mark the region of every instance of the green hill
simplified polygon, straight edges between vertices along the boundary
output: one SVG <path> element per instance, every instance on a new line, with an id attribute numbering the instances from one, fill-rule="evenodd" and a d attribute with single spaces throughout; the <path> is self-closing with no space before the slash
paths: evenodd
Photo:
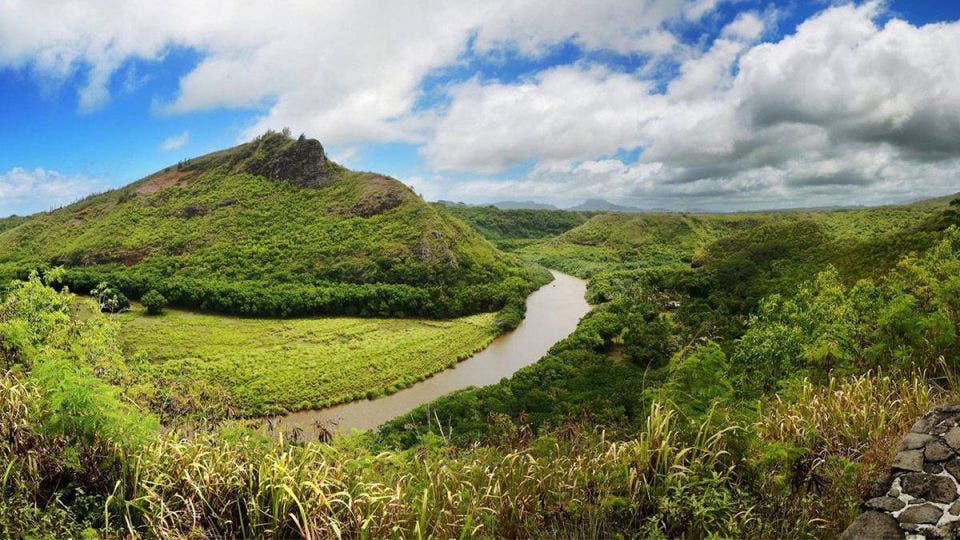
<path id="1" fill-rule="evenodd" d="M 0 232 L 13 228 L 20 225 L 28 219 L 24 216 L 12 215 L 11 216 L 0 218 Z"/>
<path id="2" fill-rule="evenodd" d="M 556 237 L 520 248 L 517 253 L 526 258 L 587 278 L 600 271 L 643 268 L 670 265 L 688 265 L 698 248 L 733 231 L 755 227 L 767 219 L 765 215 L 755 214 L 704 215 L 671 213 L 606 213 L 594 216 L 584 223 Z"/>
<path id="3" fill-rule="evenodd" d="M 0 233 L 0 276 L 23 277 L 31 268 L 62 265 L 67 269 L 65 280 L 75 291 L 87 292 L 104 280 L 135 299 L 155 288 L 175 305 L 229 313 L 279 315 L 319 313 L 394 316 L 447 316 L 495 310 L 523 296 L 544 280 L 543 272 L 535 274 L 513 258 L 502 253 L 460 221 L 424 201 L 401 182 L 373 173 L 351 171 L 327 159 L 319 141 L 270 132 L 254 141 L 172 166 L 122 188 L 90 197 L 63 208 L 35 216 Z"/>
<path id="4" fill-rule="evenodd" d="M 586 222 L 594 213 L 588 212 L 578 212 L 552 209 L 528 209 L 524 208 L 504 209 L 492 205 L 480 207 L 440 203 L 434 203 L 468 224 L 484 237 L 494 243 L 501 249 L 511 251 L 522 247 L 563 233 Z"/>
<path id="5" fill-rule="evenodd" d="M 635 270 L 668 266 L 700 266 L 734 239 L 743 237 L 762 225 L 791 227 L 799 223 L 805 223 L 830 240 L 840 243 L 859 244 L 918 226 L 948 204 L 950 197 L 945 197 L 907 205 L 854 209 L 814 210 L 796 210 L 719 214 L 675 213 L 611 213 L 599 214 L 555 237 L 525 244 L 515 252 L 522 257 L 587 278 L 604 271 Z M 477 229 L 491 239 L 482 227 Z"/>

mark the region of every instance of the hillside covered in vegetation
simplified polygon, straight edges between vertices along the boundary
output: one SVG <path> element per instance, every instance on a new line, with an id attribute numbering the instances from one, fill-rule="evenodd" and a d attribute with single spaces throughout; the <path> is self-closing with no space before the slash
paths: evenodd
<path id="1" fill-rule="evenodd" d="M 135 299 L 154 289 L 175 305 L 218 312 L 261 315 L 342 314 L 369 316 L 448 316 L 498 310 L 508 303 L 522 303 L 522 298 L 550 276 L 530 270 L 497 249 L 458 220 L 422 200 L 402 183 L 375 173 L 349 171 L 328 159 L 318 141 L 270 132 L 252 142 L 175 165 L 125 187 L 88 198 L 55 211 L 0 222 L 0 276 L 25 278 L 30 269 L 65 266 L 64 282 L 79 292 L 87 292 L 104 281 Z"/>
<path id="2" fill-rule="evenodd" d="M 773 467 L 772 483 L 755 484 L 765 505 L 782 496 L 765 517 L 764 536 L 838 534 L 855 515 L 871 483 L 881 474 L 912 417 L 893 419 L 904 411 L 920 415 L 927 405 L 956 395 L 960 326 L 954 268 L 958 261 L 960 201 L 872 209 L 695 216 L 700 223 L 680 214 L 600 216 L 560 236 L 522 249 L 526 256 L 543 262 L 563 251 L 570 271 L 591 276 L 589 294 L 598 305 L 571 336 L 554 346 L 547 356 L 497 385 L 458 392 L 390 422 L 380 434 L 386 446 L 420 445 L 425 433 L 445 433 L 458 445 L 551 433 L 571 422 L 601 425 L 614 438 L 642 437 L 653 407 L 665 403 L 695 425 L 742 426 L 757 440 L 741 450 L 738 472 L 760 482 L 757 467 Z M 780 415 L 772 424 L 766 422 L 762 410 Z"/>
<path id="3" fill-rule="evenodd" d="M 881 281 L 912 255 L 920 255 L 937 246 L 950 227 L 960 225 L 960 200 L 858 210 L 697 215 L 675 214 L 603 214 L 563 234 L 519 250 L 525 256 L 589 278 L 588 295 L 598 305 L 569 338 L 556 345 L 550 355 L 498 385 L 465 392 L 437 402 L 436 408 L 456 407 L 448 413 L 459 436 L 469 439 L 485 433 L 489 413 L 523 414 L 535 424 L 553 425 L 578 409 L 605 416 L 608 422 L 642 421 L 650 395 L 636 390 L 660 385 L 670 377 L 670 358 L 710 341 L 729 356 L 753 324 L 749 321 L 771 303 L 800 295 L 820 279 L 844 290 L 860 285 L 864 279 Z M 404 425 L 399 418 L 392 428 Z"/>
<path id="4" fill-rule="evenodd" d="M 509 251 L 559 235 L 586 222 L 595 213 L 539 209 L 502 209 L 495 206 L 471 206 L 437 203 L 447 211 L 468 224 L 483 236 L 504 250 Z"/>

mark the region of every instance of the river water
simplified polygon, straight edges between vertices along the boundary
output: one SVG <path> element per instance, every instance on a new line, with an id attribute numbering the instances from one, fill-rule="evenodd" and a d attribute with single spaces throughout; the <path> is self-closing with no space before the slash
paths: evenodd
<path id="1" fill-rule="evenodd" d="M 454 391 L 473 386 L 481 386 L 493 384 L 540 359 L 553 344 L 572 333 L 579 321 L 590 309 L 585 299 L 586 283 L 580 279 L 552 270 L 555 279 L 529 296 L 526 302 L 526 317 L 516 329 L 495 339 L 488 347 L 454 366 L 395 394 L 372 400 L 355 401 L 320 410 L 308 410 L 291 413 L 281 418 L 277 428 L 287 432 L 298 428 L 308 437 L 316 437 L 317 424 L 332 427 L 332 431 L 347 432 L 354 429 L 372 429 L 423 404 Z"/>

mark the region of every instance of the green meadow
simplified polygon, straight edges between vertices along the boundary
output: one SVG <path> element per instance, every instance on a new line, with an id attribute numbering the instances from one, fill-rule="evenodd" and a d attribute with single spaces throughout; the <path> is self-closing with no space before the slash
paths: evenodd
<path id="1" fill-rule="evenodd" d="M 496 335 L 494 328 L 495 313 L 487 313 L 447 320 L 348 318 L 261 319 L 234 317 L 168 309 L 161 316 L 149 316 L 137 307 L 119 316 L 122 345 L 133 368 L 158 385 L 198 382 L 223 389 L 229 397 L 234 414 L 248 416 L 324 407 L 343 402 L 393 393 L 450 366 L 486 346 Z"/>

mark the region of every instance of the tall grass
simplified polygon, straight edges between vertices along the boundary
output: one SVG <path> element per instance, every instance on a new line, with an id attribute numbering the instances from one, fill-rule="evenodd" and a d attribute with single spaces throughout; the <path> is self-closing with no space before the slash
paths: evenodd
<path id="1" fill-rule="evenodd" d="M 738 534 L 751 517 L 730 481 L 729 457 L 724 448 L 724 433 L 705 429 L 684 437 L 674 413 L 656 404 L 639 436 L 627 442 L 608 441 L 602 432 L 569 426 L 562 432 L 510 446 L 455 449 L 440 439 L 412 450 L 374 453 L 354 439 L 345 438 L 337 444 L 290 444 L 249 433 L 237 439 L 228 436 L 182 439 L 170 433 L 134 453 L 121 454 L 112 487 L 100 492 L 102 512 L 90 519 L 92 525 L 122 535 L 176 538 L 254 536 L 321 538 L 441 537 L 503 536 L 510 537 L 598 537 L 621 533 L 648 536 Z M 30 465 L 21 443 L 10 443 L 12 432 L 43 454 L 55 441 L 37 433 L 36 393 L 9 374 L 0 377 L 0 466 L 7 471 L 0 486 L 3 495 L 43 492 L 42 487 L 58 477 L 56 467 Z M 39 509 L 52 501 L 30 500 Z"/>
<path id="2" fill-rule="evenodd" d="M 359 447 L 312 444 L 301 446 L 266 444 L 238 444 L 212 440 L 184 442 L 168 438 L 146 450 L 118 485 L 110 501 L 111 523 L 123 523 L 132 535 L 146 531 L 163 537 L 190 534 L 296 536 L 308 538 L 452 537 L 489 536 L 604 536 L 619 531 L 696 535 L 736 532 L 749 514 L 733 496 L 723 461 L 722 436 L 717 433 L 684 443 L 679 437 L 673 413 L 657 405 L 638 439 L 627 442 L 607 442 L 601 433 L 581 432 L 574 441 L 546 436 L 520 448 L 484 447 L 460 451 L 438 444 L 404 452 L 369 453 Z"/>
<path id="3" fill-rule="evenodd" d="M 542 537 L 677 536 L 824 537 L 838 534 L 858 510 L 859 503 L 888 466 L 897 443 L 914 419 L 930 408 L 957 395 L 951 383 L 935 384 L 920 375 L 898 379 L 876 374 L 834 378 L 823 387 L 805 381 L 763 404 L 757 421 L 742 428 L 716 429 L 719 419 L 709 416 L 693 428 L 673 411 L 655 403 L 642 429 L 627 441 L 610 441 L 603 432 L 571 423 L 541 438 L 515 438 L 493 445 L 456 448 L 439 436 L 427 436 L 424 443 L 410 450 L 374 452 L 366 440 L 347 437 L 330 444 L 295 444 L 244 431 L 186 438 L 170 432 L 135 451 L 100 444 L 92 447 L 99 459 L 75 458 L 59 450 L 65 440 L 42 431 L 42 393 L 8 373 L 0 376 L 0 497 L 0 534 L 36 525 L 11 509 L 33 508 L 34 521 L 69 511 L 56 519 L 122 536 L 168 538 L 258 536 L 318 538 L 441 537 Z M 73 492 L 89 497 L 86 513 L 79 512 Z M 64 531 L 46 523 L 44 531 Z"/>
<path id="4" fill-rule="evenodd" d="M 885 476 L 900 441 L 917 418 L 933 407 L 958 398 L 957 388 L 951 376 L 936 382 L 919 373 L 894 378 L 882 374 L 868 373 L 860 376 L 831 377 L 826 385 L 817 385 L 805 379 L 792 388 L 775 396 L 762 406 L 754 428 L 757 436 L 756 451 L 748 466 L 754 484 L 750 489 L 765 499 L 761 533 L 769 537 L 835 537 L 855 518 L 862 502 Z"/>

